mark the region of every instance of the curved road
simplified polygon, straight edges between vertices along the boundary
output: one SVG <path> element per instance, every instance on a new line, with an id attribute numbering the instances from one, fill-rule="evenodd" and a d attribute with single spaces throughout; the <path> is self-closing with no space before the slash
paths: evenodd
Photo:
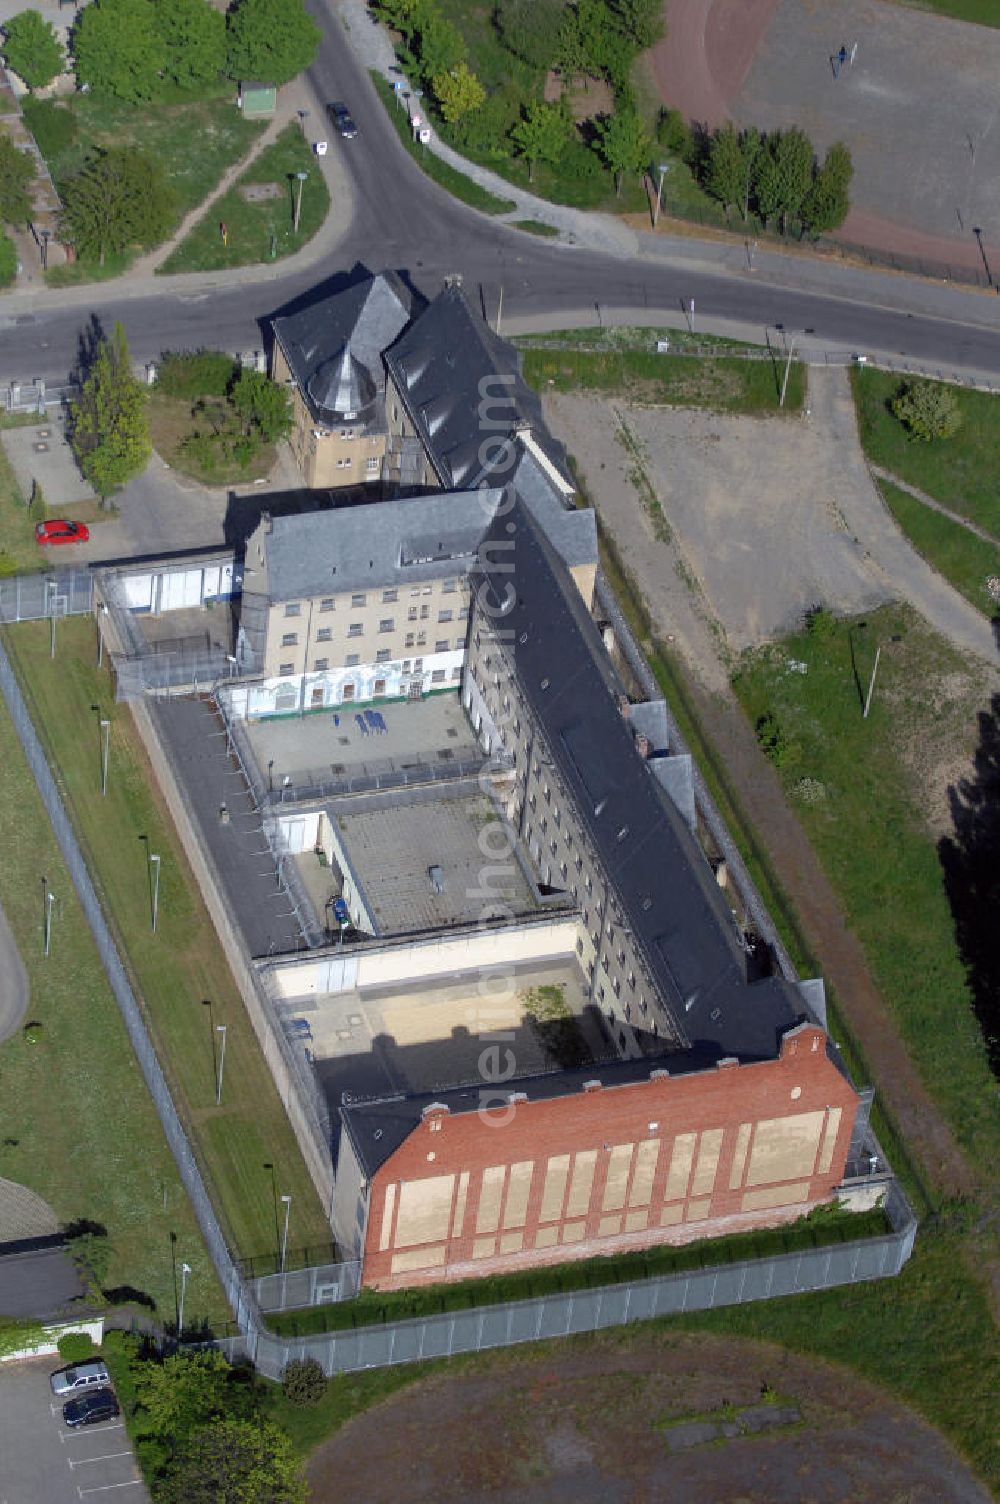
<path id="1" fill-rule="evenodd" d="M 540 242 L 467 209 L 426 178 L 404 152 L 378 98 L 341 29 L 319 0 L 312 7 L 324 26 L 324 41 L 309 78 L 320 100 L 348 99 L 361 133 L 342 154 L 352 183 L 354 213 L 328 269 L 331 279 L 358 269 L 397 268 L 425 293 L 437 292 L 446 273 L 460 271 L 470 292 L 480 288 L 486 311 L 492 320 L 502 285 L 504 322 L 536 316 L 557 325 L 560 316 L 597 308 L 669 313 L 674 319 L 693 297 L 699 315 L 761 330 L 767 326 L 807 332 L 812 341 L 1000 377 L 1000 299 L 887 275 L 821 266 L 810 258 L 783 258 L 780 271 L 748 276 L 740 264 L 719 265 L 720 248 L 686 241 L 671 263 L 645 255 L 630 258 Z M 8 306 L 14 317 L 0 317 L 0 378 L 63 380 L 74 359 L 80 330 L 91 310 L 107 328 L 120 316 L 137 360 L 154 359 L 163 349 L 215 344 L 235 350 L 262 346 L 264 320 L 324 280 L 314 265 L 279 280 L 246 284 L 205 292 L 171 291 L 169 281 L 157 295 L 124 297 L 99 286 L 82 289 L 71 304 L 45 309 L 39 298 L 30 299 L 31 312 L 17 314 L 20 298 Z"/>

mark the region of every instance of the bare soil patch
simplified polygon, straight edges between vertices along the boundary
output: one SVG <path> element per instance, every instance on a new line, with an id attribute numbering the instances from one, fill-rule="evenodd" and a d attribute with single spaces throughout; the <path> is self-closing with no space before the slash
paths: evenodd
<path id="1" fill-rule="evenodd" d="M 916 1504 L 982 1504 L 989 1496 L 937 1432 L 887 1395 L 845 1371 L 768 1345 L 644 1329 L 490 1355 L 426 1378 L 354 1420 L 314 1453 L 306 1472 L 316 1500 L 338 1497 L 345 1475 L 370 1504 L 433 1501 L 602 1504 L 674 1499 L 694 1504 L 739 1500 L 741 1504 L 865 1504 L 897 1498 Z"/>

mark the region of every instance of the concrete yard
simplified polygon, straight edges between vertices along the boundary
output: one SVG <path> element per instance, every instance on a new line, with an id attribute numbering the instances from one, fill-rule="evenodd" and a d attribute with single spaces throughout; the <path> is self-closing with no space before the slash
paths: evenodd
<path id="1" fill-rule="evenodd" d="M 546 1011 L 542 988 L 559 988 L 563 1012 L 576 1020 L 576 1042 L 583 1055 L 598 1059 L 613 1053 L 605 1038 L 598 1011 L 585 994 L 582 975 L 571 961 L 496 973 L 441 980 L 388 994 L 350 992 L 325 999 L 318 1008 L 309 1012 L 316 1072 L 332 1108 L 338 1105 L 344 1092 L 360 1097 L 404 1091 L 417 1092 L 482 1081 L 481 1054 L 498 1032 L 502 1034 L 504 1048 L 512 1051 L 518 1075 L 553 1069 L 558 1064 L 557 1051 L 546 1036 L 545 1019 L 533 1025 L 527 1015 Z"/>
<path id="2" fill-rule="evenodd" d="M 48 415 L 36 426 L 5 428 L 0 435 L 4 450 L 13 468 L 18 487 L 23 496 L 30 497 L 34 480 L 42 487 L 50 512 L 58 512 L 59 508 L 76 503 L 95 500 L 96 494 L 80 472 L 65 435 L 65 426 L 60 412 Z"/>
<path id="3" fill-rule="evenodd" d="M 355 719 L 357 713 L 349 705 L 313 714 L 247 722 L 248 735 L 258 767 L 276 790 L 288 776 L 295 785 L 324 782 L 343 776 L 356 776 L 430 764 L 441 765 L 477 758 L 475 739 L 457 692 L 432 695 L 419 702 L 391 702 L 379 707 L 387 728 L 386 734 L 363 733 Z"/>
<path id="4" fill-rule="evenodd" d="M 390 807 L 338 813 L 336 804 L 329 811 L 381 932 L 388 935 L 436 929 L 447 925 L 478 922 L 499 901 L 516 914 L 531 913 L 538 907 L 515 855 L 501 861 L 491 853 L 505 850 L 502 832 L 481 834 L 497 821 L 492 805 L 483 794 L 467 795 L 397 803 Z M 440 868 L 442 892 L 435 891 L 428 872 L 433 865 Z M 483 871 L 502 865 L 503 869 L 487 886 Z"/>

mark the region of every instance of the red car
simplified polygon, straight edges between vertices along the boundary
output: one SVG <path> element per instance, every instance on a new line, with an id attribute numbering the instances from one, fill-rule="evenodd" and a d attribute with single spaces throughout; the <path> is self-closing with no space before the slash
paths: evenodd
<path id="1" fill-rule="evenodd" d="M 89 529 L 85 524 L 65 519 L 55 519 L 37 524 L 35 532 L 36 542 L 41 545 L 50 545 L 88 542 L 89 538 Z"/>

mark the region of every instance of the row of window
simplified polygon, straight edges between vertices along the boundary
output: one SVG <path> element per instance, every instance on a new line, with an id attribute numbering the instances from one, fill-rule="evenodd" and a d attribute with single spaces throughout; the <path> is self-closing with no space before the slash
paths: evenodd
<path id="1" fill-rule="evenodd" d="M 448 681 L 450 675 L 445 668 L 431 670 L 431 684 L 441 684 Z M 383 679 L 375 679 L 372 693 L 374 698 L 386 697 L 387 692 L 387 681 Z M 354 701 L 357 686 L 350 682 L 343 684 L 341 694 L 344 701 Z M 329 666 L 328 659 L 316 659 L 313 667 L 316 672 L 326 671 Z M 280 668 L 281 675 L 287 677 L 294 673 L 293 665 L 282 664 Z M 461 666 L 451 670 L 450 679 L 459 682 L 462 672 Z M 416 659 L 413 671 L 422 672 L 422 660 Z M 403 674 L 411 672 L 408 659 L 403 666 Z M 283 695 L 287 691 L 280 691 Z M 346 666 L 358 666 L 349 664 Z"/>
<path id="2" fill-rule="evenodd" d="M 302 602 L 289 602 L 284 605 L 284 617 L 289 618 L 301 617 L 302 612 Z M 381 602 L 385 604 L 398 602 L 400 592 L 394 587 L 388 587 L 381 591 Z M 351 594 L 351 608 L 364 608 L 368 603 L 368 592 L 356 592 Z M 433 585 L 429 585 L 411 587 L 410 599 L 432 595 Z M 335 610 L 335 597 L 320 598 L 319 613 L 325 614 Z M 455 579 L 446 579 L 441 582 L 441 594 L 454 594 L 458 587 Z M 451 611 L 442 611 L 439 615 L 439 621 L 452 620 Z M 457 613 L 458 617 L 463 619 L 468 617 L 468 607 L 463 607 Z M 429 612 L 429 607 L 420 607 L 423 616 Z M 417 608 L 410 608 L 411 613 Z"/>

